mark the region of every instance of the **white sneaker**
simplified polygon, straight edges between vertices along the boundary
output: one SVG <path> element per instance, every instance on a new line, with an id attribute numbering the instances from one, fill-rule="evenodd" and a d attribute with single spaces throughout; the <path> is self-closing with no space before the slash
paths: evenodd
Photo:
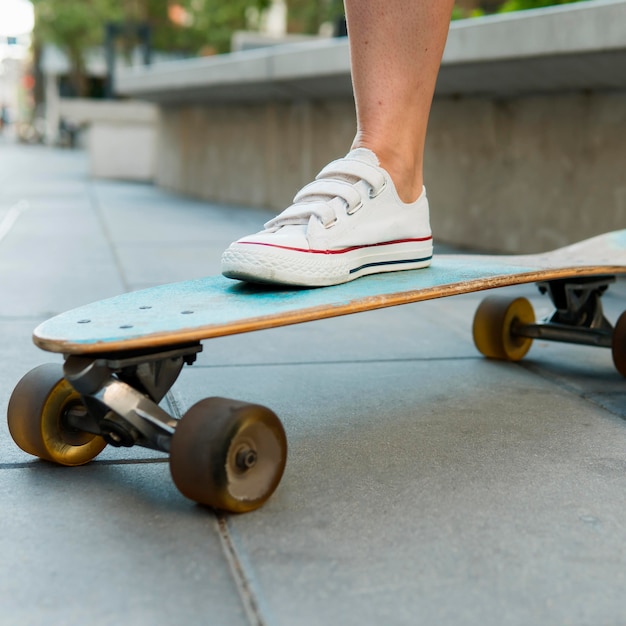
<path id="1" fill-rule="evenodd" d="M 303 188 L 294 199 L 294 204 L 265 225 L 265 230 L 234 242 L 224 253 L 222 259 L 223 276 L 244 281 L 304 286 L 325 286 L 347 282 L 368 274 L 427 267 L 432 260 L 432 235 L 429 223 L 429 209 L 425 189 L 415 202 L 407 204 L 400 200 L 389 174 L 381 168 L 375 154 L 368 149 L 360 148 L 352 151 L 344 158 L 332 162 L 323 169 L 313 182 Z"/>

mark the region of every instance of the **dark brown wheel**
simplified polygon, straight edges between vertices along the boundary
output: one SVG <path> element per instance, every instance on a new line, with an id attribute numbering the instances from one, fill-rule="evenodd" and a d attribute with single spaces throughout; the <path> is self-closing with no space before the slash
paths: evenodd
<path id="1" fill-rule="evenodd" d="M 174 482 L 181 493 L 194 501 L 226 512 L 241 513 L 257 509 L 272 495 L 280 481 L 286 464 L 287 442 L 283 427 L 277 416 L 270 410 L 262 406 L 221 398 L 209 398 L 198 402 L 188 410 L 178 424 L 172 438 L 170 452 L 170 469 Z"/>
<path id="2" fill-rule="evenodd" d="M 53 364 L 44 364 L 30 371 L 22 378 L 15 388 L 9 401 L 7 415 L 9 430 L 14 441 L 22 450 L 37 457 L 63 465 L 72 466 L 85 464 L 97 456 L 107 444 L 101 437 L 71 428 L 65 422 L 64 418 L 69 411 L 85 411 L 80 396 L 63 377 L 63 369 L 61 365 Z"/>
<path id="3" fill-rule="evenodd" d="M 626 311 L 621 314 L 616 323 L 614 328 L 612 340 L 612 355 L 614 364 L 617 370 L 622 376 L 626 377 Z"/>
<path id="4" fill-rule="evenodd" d="M 535 320 L 535 315 L 531 303 L 525 298 L 512 299 L 500 296 L 490 296 L 483 300 L 476 311 L 473 324 L 473 336 L 476 347 L 484 356 L 501 360 L 518 361 L 524 357 L 532 345 L 532 339 L 513 335 L 513 329 L 516 324 L 532 324 Z"/>

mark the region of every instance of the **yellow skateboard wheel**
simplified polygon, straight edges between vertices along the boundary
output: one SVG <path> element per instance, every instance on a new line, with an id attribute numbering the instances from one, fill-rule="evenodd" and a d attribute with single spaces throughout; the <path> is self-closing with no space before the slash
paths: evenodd
<path id="1" fill-rule="evenodd" d="M 12 393 L 8 407 L 7 416 L 10 433 L 16 444 L 24 451 L 45 460 L 68 466 L 82 465 L 92 460 L 105 448 L 106 442 L 101 437 L 72 428 L 64 423 L 64 417 L 69 410 L 84 411 L 80 396 L 63 377 L 62 366 L 57 364 L 45 364 L 30 371 L 19 382 Z"/>
<path id="2" fill-rule="evenodd" d="M 475 344 L 480 353 L 489 358 L 513 361 L 521 360 L 526 354 L 532 345 L 532 339 L 515 335 L 514 330 L 516 325 L 531 324 L 535 322 L 535 315 L 531 303 L 525 298 L 518 298 L 512 299 L 500 296 L 491 296 L 484 299 L 479 306 L 476 312 L 473 323 L 473 336 Z"/>

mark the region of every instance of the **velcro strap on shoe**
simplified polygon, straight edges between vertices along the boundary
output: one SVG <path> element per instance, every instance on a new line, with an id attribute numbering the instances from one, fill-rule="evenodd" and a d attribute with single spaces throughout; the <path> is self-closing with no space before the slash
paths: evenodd
<path id="1" fill-rule="evenodd" d="M 310 201 L 292 205 L 286 209 L 276 217 L 265 224 L 265 228 L 269 230 L 278 228 L 286 225 L 303 224 L 307 224 L 312 216 L 317 217 L 324 226 L 328 226 L 336 221 L 336 215 L 335 211 L 327 202 L 321 201 Z"/>
<path id="2" fill-rule="evenodd" d="M 361 195 L 357 189 L 351 184 L 347 182 L 338 180 L 321 179 L 313 181 L 300 190 L 296 195 L 294 199 L 294 204 L 307 201 L 307 200 L 340 198 L 346 202 L 348 208 L 352 208 L 361 202 Z"/>
<path id="3" fill-rule="evenodd" d="M 316 180 L 331 178 L 333 179 L 351 177 L 365 181 L 374 191 L 374 196 L 385 184 L 385 178 L 380 169 L 373 165 L 358 160 L 342 158 L 332 162 L 323 168 L 316 178 Z"/>

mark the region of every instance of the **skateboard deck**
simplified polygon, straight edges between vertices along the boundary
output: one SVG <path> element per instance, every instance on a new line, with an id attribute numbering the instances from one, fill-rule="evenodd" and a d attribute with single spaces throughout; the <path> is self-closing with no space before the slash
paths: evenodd
<path id="1" fill-rule="evenodd" d="M 50 363 L 28 371 L 13 391 L 7 410 L 8 426 L 14 441 L 27 453 L 63 465 L 87 464 L 107 445 L 119 447 L 139 445 L 169 453 L 170 474 L 181 493 L 196 502 L 222 510 L 241 513 L 259 508 L 271 495 L 281 480 L 287 457 L 286 435 L 278 416 L 266 407 L 224 398 L 205 398 L 191 407 L 181 416 L 170 415 L 160 404 L 186 364 L 191 366 L 202 347 L 201 340 L 511 285 L 536 282 L 551 297 L 556 309 L 551 317 L 536 324 L 529 300 L 496 296 L 483 300 L 474 317 L 473 334 L 477 349 L 486 357 L 516 360 L 524 357 L 534 337 L 611 348 L 617 370 L 626 377 L 626 312 L 612 325 L 603 315 L 600 297 L 617 275 L 626 275 L 626 230 L 606 234 L 550 253 L 518 256 L 436 255 L 431 268 L 376 275 L 333 287 L 309 289 L 287 289 L 238 283 L 216 276 L 132 292 L 69 311 L 42 323 L 34 332 L 34 342 L 44 350 L 65 354 L 65 365 Z"/>
<path id="2" fill-rule="evenodd" d="M 436 255 L 430 268 L 368 276 L 339 286 L 312 289 L 271 287 L 237 282 L 221 277 L 210 277 L 159 286 L 125 294 L 74 309 L 50 319 L 36 328 L 33 335 L 34 343 L 45 351 L 81 355 L 145 349 L 199 341 L 215 337 L 269 328 L 494 288 L 563 278 L 626 274 L 626 229 L 602 235 L 548 253 L 525 255 Z"/>

